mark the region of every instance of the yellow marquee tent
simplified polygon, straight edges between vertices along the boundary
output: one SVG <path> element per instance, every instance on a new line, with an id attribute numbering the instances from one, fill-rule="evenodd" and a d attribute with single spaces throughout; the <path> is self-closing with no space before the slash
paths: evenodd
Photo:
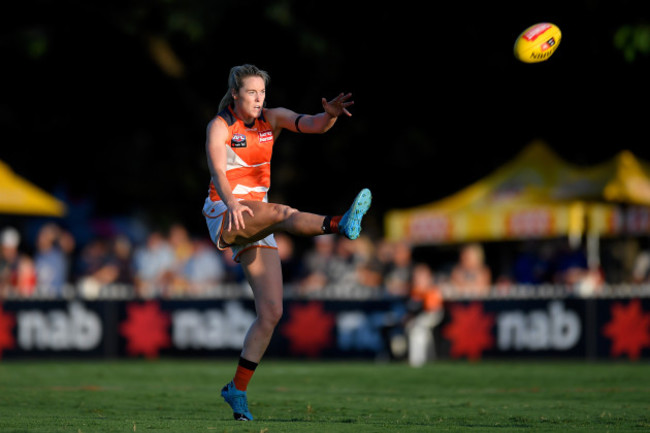
<path id="1" fill-rule="evenodd" d="M 416 245 L 438 244 L 456 242 L 510 240 L 567 236 L 576 238 L 587 232 L 601 236 L 618 234 L 625 230 L 650 231 L 650 182 L 650 165 L 627 151 L 621 152 L 610 161 L 590 167 L 582 167 L 568 163 L 542 143 L 536 142 L 528 146 L 515 158 L 486 177 L 458 192 L 437 202 L 408 209 L 392 210 L 385 217 L 386 237 L 392 240 L 407 240 Z M 626 204 L 624 211 L 620 204 Z"/>
<path id="2" fill-rule="evenodd" d="M 66 211 L 65 205 L 63 203 L 23 178 L 19 176 L 5 163 L 0 160 L 0 214 L 14 214 L 46 216 L 55 216 L 59 217 L 64 215 Z"/>

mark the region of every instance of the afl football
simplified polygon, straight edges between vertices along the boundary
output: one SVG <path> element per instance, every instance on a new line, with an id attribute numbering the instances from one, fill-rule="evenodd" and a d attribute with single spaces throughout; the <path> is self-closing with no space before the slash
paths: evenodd
<path id="1" fill-rule="evenodd" d="M 517 59 L 525 63 L 536 63 L 548 60 L 557 48 L 561 40 L 561 31 L 555 24 L 543 22 L 533 25 L 524 30 L 517 38 L 514 47 L 514 54 Z"/>

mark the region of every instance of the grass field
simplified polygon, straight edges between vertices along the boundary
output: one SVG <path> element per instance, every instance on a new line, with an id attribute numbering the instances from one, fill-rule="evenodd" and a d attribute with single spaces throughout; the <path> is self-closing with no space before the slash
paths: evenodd
<path id="1" fill-rule="evenodd" d="M 249 432 L 260 433 L 293 432 L 605 432 L 650 432 L 650 366 L 643 363 L 528 362 L 440 362 L 416 369 L 403 364 L 377 364 L 370 362 L 293 362 L 267 361 L 261 364 L 249 388 L 249 404 L 256 421 L 249 423 L 231 421 L 231 412 L 219 395 L 219 388 L 232 377 L 234 362 L 203 360 L 61 362 L 3 361 L 0 365 L 0 432 Z"/>

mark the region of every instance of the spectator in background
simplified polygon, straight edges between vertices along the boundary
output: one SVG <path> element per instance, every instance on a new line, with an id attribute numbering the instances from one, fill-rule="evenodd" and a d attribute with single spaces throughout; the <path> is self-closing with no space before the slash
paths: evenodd
<path id="1" fill-rule="evenodd" d="M 530 241 L 524 243 L 514 262 L 513 273 L 514 280 L 518 284 L 530 285 L 539 284 L 550 282 L 551 278 L 550 273 L 550 260 L 552 256 L 552 246 L 550 243 L 541 241 Z"/>
<path id="2" fill-rule="evenodd" d="M 303 276 L 303 262 L 301 257 L 296 256 L 293 238 L 283 232 L 275 233 L 275 238 L 278 248 L 278 252 L 280 256 L 283 280 L 287 284 L 297 283 Z"/>
<path id="3" fill-rule="evenodd" d="M 357 284 L 357 277 L 355 248 L 354 241 L 344 237 L 337 237 L 333 256 L 330 260 L 327 271 L 327 284 L 347 288 L 352 287 Z"/>
<path id="4" fill-rule="evenodd" d="M 167 294 L 168 288 L 172 280 L 175 261 L 175 256 L 174 251 L 160 231 L 154 231 L 149 234 L 145 245 L 138 247 L 134 253 L 135 281 L 135 286 L 136 292 L 139 297 L 147 298 L 163 296 Z"/>
<path id="5" fill-rule="evenodd" d="M 133 247 L 131 241 L 126 235 L 119 234 L 112 240 L 111 253 L 110 251 L 109 261 L 117 270 L 115 279 L 113 283 L 125 285 L 134 285 Z"/>
<path id="6" fill-rule="evenodd" d="M 565 286 L 567 292 L 584 297 L 590 296 L 600 291 L 604 282 L 604 277 L 601 269 L 599 265 L 589 265 L 585 251 L 579 247 L 573 247 L 566 242 L 562 242 L 557 250 L 554 262 L 554 283 Z"/>
<path id="7" fill-rule="evenodd" d="M 380 289 L 383 284 L 383 269 L 377 257 L 375 243 L 369 237 L 361 235 L 355 244 L 357 261 L 357 281 L 361 286 L 376 289 Z"/>
<path id="8" fill-rule="evenodd" d="M 167 289 L 167 295 L 172 296 L 185 294 L 188 290 L 188 282 L 185 276 L 185 269 L 187 264 L 195 250 L 194 245 L 186 228 L 180 224 L 174 224 L 169 228 L 168 241 L 169 245 L 173 253 L 173 263 L 169 275 L 170 280 Z"/>
<path id="9" fill-rule="evenodd" d="M 388 264 L 384 277 L 384 283 L 386 290 L 386 294 L 390 297 L 400 297 L 404 298 L 408 297 L 411 289 L 413 267 L 411 246 L 406 242 L 395 242 L 392 246 L 392 259 Z"/>
<path id="10" fill-rule="evenodd" d="M 233 256 L 231 248 L 227 248 L 220 252 L 221 258 L 225 268 L 225 274 L 224 283 L 234 283 L 239 284 L 245 282 L 246 280 L 242 267 L 231 257 Z"/>
<path id="11" fill-rule="evenodd" d="M 20 236 L 17 230 L 12 227 L 6 227 L 0 235 L 0 298 L 4 298 L 14 291 L 14 287 L 18 266 L 18 261 L 19 257 L 18 246 L 20 240 Z"/>
<path id="12" fill-rule="evenodd" d="M 491 283 L 491 272 L 489 268 L 485 263 L 484 255 L 484 251 L 481 245 L 473 243 L 461 248 L 458 262 L 452 269 L 450 277 L 450 282 L 455 292 L 461 295 L 470 296 L 484 296 L 489 294 Z"/>
<path id="13" fill-rule="evenodd" d="M 200 295 L 208 293 L 209 289 L 214 287 L 224 281 L 226 277 L 226 270 L 221 257 L 215 250 L 209 240 L 197 239 L 192 242 L 192 250 L 191 254 L 185 262 L 182 274 L 182 278 L 185 282 L 186 286 L 186 293 L 190 295 Z"/>
<path id="14" fill-rule="evenodd" d="M 94 299 L 98 297 L 102 287 L 112 282 L 116 276 L 116 270 L 108 264 L 109 254 L 109 249 L 107 241 L 99 237 L 88 242 L 81 250 L 78 261 L 78 269 L 79 277 L 77 280 L 77 287 L 81 296 L 87 299 Z"/>
<path id="15" fill-rule="evenodd" d="M 382 269 L 382 274 L 386 274 L 388 272 L 392 265 L 394 253 L 394 242 L 389 241 L 385 238 L 381 238 L 377 243 L 375 250 L 375 255 L 379 265 Z"/>
<path id="16" fill-rule="evenodd" d="M 588 270 L 588 264 L 586 255 L 581 248 L 573 248 L 566 242 L 562 242 L 558 247 L 555 254 L 554 265 L 554 270 L 553 281 L 558 284 L 564 284 L 570 286 L 576 285 L 584 276 Z"/>
<path id="17" fill-rule="evenodd" d="M 81 251 L 78 263 L 78 274 L 77 287 L 81 296 L 88 299 L 93 299 L 99 296 L 102 289 L 111 285 L 119 284 L 128 287 L 128 293 L 120 292 L 126 295 L 132 295 L 132 286 L 134 282 L 134 278 L 131 251 L 131 243 L 125 235 L 119 235 L 112 239 L 103 239 L 99 238 L 91 240 Z"/>
<path id="18" fill-rule="evenodd" d="M 19 252 L 20 234 L 14 227 L 6 227 L 0 235 L 0 299 L 10 295 L 17 295 L 21 297 L 27 297 L 33 294 L 36 284 L 36 273 L 32 258 Z"/>
<path id="19" fill-rule="evenodd" d="M 646 250 L 641 250 L 635 258 L 631 274 L 631 282 L 637 284 L 641 284 L 645 283 L 649 281 L 650 271 L 650 251 Z"/>
<path id="20" fill-rule="evenodd" d="M 335 254 L 336 238 L 334 235 L 324 235 L 313 238 L 313 248 L 307 251 L 304 257 L 305 276 L 300 283 L 300 293 L 306 294 L 323 289 L 329 282 L 330 271 L 331 262 Z"/>
<path id="21" fill-rule="evenodd" d="M 74 249 L 75 244 L 74 239 L 68 232 L 63 230 L 57 225 L 53 223 L 46 223 L 40 229 L 37 235 L 36 246 L 36 251 L 34 257 L 34 264 L 36 272 L 38 290 L 45 295 L 59 297 L 63 295 L 64 286 L 68 281 L 69 275 L 70 257 Z"/>
<path id="22" fill-rule="evenodd" d="M 15 279 L 13 282 L 13 286 L 19 297 L 29 297 L 35 293 L 37 282 L 36 270 L 34 262 L 32 258 L 25 254 L 20 254 L 17 270 L 15 275 Z"/>

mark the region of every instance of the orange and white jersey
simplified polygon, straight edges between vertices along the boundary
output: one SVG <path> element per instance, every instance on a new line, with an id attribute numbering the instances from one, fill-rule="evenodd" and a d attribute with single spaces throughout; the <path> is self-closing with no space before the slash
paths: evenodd
<path id="1" fill-rule="evenodd" d="M 265 109 L 252 125 L 245 125 L 243 121 L 236 116 L 230 107 L 218 113 L 215 122 L 223 122 L 229 130 L 228 138 L 224 144 L 227 148 L 227 157 L 226 176 L 230 184 L 231 190 L 235 198 L 260 201 L 267 201 L 267 194 L 270 187 L 270 167 L 274 138 L 272 127 L 265 117 Z M 221 199 L 211 180 L 209 190 L 209 196 L 212 201 L 220 201 Z"/>

